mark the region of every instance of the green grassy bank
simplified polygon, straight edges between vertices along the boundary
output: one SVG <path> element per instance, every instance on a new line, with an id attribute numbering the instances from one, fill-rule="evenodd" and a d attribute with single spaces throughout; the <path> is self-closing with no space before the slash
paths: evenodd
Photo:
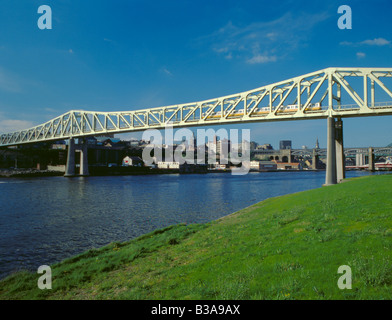
<path id="1" fill-rule="evenodd" d="M 392 299 L 392 175 L 357 178 L 337 185 L 269 199 L 211 223 L 192 225 L 178 225 L 159 230 L 125 243 L 114 243 L 100 249 L 92 250 L 52 266 L 52 290 L 40 290 L 37 286 L 38 274 L 18 273 L 0 282 L 0 299 Z M 340 265 L 349 265 L 352 270 L 352 289 L 340 290 L 336 284 L 340 276 L 337 272 Z"/>

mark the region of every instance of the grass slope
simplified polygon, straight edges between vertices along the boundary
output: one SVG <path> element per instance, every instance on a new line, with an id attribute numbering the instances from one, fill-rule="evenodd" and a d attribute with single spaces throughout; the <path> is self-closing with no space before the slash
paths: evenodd
<path id="1" fill-rule="evenodd" d="M 384 175 L 353 179 L 341 184 L 269 199 L 211 223 L 191 225 L 178 225 L 159 230 L 125 243 L 113 243 L 101 249 L 95 249 L 52 266 L 53 290 L 39 290 L 37 286 L 38 274 L 18 273 L 0 282 L 0 299 L 392 299 L 392 175 Z M 349 265 L 352 269 L 352 290 L 340 290 L 336 284 L 340 276 L 337 272 L 340 265 Z"/>

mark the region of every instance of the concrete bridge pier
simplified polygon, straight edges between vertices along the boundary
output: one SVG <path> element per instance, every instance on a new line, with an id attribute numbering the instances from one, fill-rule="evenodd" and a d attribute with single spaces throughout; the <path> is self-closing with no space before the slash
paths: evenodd
<path id="1" fill-rule="evenodd" d="M 341 181 L 345 178 L 345 159 L 343 141 L 343 121 L 339 118 L 338 118 L 335 123 L 335 137 L 336 159 L 336 169 L 337 183 L 343 182 Z"/>
<path id="2" fill-rule="evenodd" d="M 76 173 L 75 166 L 75 152 L 79 152 L 80 154 L 80 168 L 79 175 L 84 176 L 88 176 L 89 174 L 88 163 L 88 149 L 86 140 L 81 140 L 81 144 L 76 148 L 74 140 L 74 138 L 70 138 L 69 141 L 68 145 L 67 160 L 65 173 L 64 177 L 73 177 L 77 175 Z"/>
<path id="3" fill-rule="evenodd" d="M 356 156 L 356 166 L 361 166 L 365 165 L 365 154 L 359 153 L 357 153 Z"/>
<path id="4" fill-rule="evenodd" d="M 70 138 L 69 140 L 68 147 L 67 158 L 65 174 L 64 176 L 67 177 L 71 177 L 75 176 L 75 143 L 73 138 Z"/>
<path id="5" fill-rule="evenodd" d="M 368 156 L 369 167 L 368 168 L 369 171 L 374 172 L 375 170 L 374 151 L 372 147 L 369 147 Z"/>
<path id="6" fill-rule="evenodd" d="M 315 170 L 317 169 L 317 164 L 319 159 L 319 155 L 317 153 L 317 149 L 313 149 L 312 160 L 312 169 Z"/>
<path id="7" fill-rule="evenodd" d="M 88 159 L 88 151 L 87 142 L 84 138 L 81 145 L 80 154 L 80 175 L 83 176 L 89 176 Z"/>
<path id="8" fill-rule="evenodd" d="M 333 185 L 337 183 L 336 166 L 336 153 L 335 130 L 335 120 L 334 118 L 330 116 L 327 120 L 327 156 L 326 177 L 325 186 Z"/>
<path id="9" fill-rule="evenodd" d="M 326 179 L 325 186 L 332 185 L 339 183 L 345 178 L 344 153 L 343 138 L 343 122 L 339 117 L 336 121 L 333 117 L 328 117 L 327 124 L 327 156 Z"/>

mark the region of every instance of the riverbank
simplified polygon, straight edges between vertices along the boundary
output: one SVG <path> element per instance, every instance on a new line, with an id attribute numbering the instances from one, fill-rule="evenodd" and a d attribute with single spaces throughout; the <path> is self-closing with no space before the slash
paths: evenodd
<path id="1" fill-rule="evenodd" d="M 0 177 L 3 178 L 12 178 L 33 177 L 44 177 L 57 176 L 61 176 L 65 174 L 62 172 L 48 170 L 28 169 L 0 169 Z"/>
<path id="2" fill-rule="evenodd" d="M 118 166 L 114 167 L 92 166 L 89 169 L 89 176 L 116 176 L 139 175 L 175 174 L 195 174 L 218 173 L 232 173 L 231 169 L 220 170 L 201 168 L 183 170 L 175 169 L 161 169 L 146 167 L 126 167 Z M 0 169 L 0 178 L 46 177 L 57 176 L 64 176 L 64 171 L 29 169 Z M 311 169 L 307 170 L 263 170 L 259 171 L 255 170 L 251 170 L 248 172 L 258 172 L 262 173 L 269 172 L 308 172 L 312 171 L 317 172 L 326 170 L 316 170 Z"/>
<path id="3" fill-rule="evenodd" d="M 18 273 L 0 282 L 0 299 L 392 299 L 392 175 L 382 175 L 350 179 L 345 183 L 269 199 L 210 223 L 204 224 L 177 225 L 155 231 L 125 243 L 113 243 L 103 248 L 91 250 L 52 266 L 53 290 L 39 290 L 37 286 L 38 274 Z M 340 265 L 349 265 L 352 269 L 352 290 L 340 290 L 336 284 L 340 276 L 337 272 Z"/>

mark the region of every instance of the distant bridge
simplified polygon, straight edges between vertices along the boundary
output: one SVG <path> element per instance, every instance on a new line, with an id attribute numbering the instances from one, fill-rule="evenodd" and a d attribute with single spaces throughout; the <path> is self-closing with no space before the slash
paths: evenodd
<path id="1" fill-rule="evenodd" d="M 305 155 L 309 156 L 313 155 L 314 151 L 312 150 L 315 150 L 316 154 L 320 156 L 326 156 L 327 154 L 327 150 L 328 149 L 324 148 L 315 149 L 292 149 L 291 152 L 292 155 L 301 156 L 305 156 Z M 369 152 L 369 147 L 365 148 L 366 147 L 360 147 L 358 148 L 344 148 L 344 152 L 345 156 L 353 156 L 359 154 L 368 154 Z M 374 155 L 379 156 L 392 156 L 392 147 L 373 147 L 372 150 Z"/>
<path id="2" fill-rule="evenodd" d="M 284 149 L 280 150 L 266 149 L 257 149 L 253 151 L 254 154 L 263 155 L 277 155 L 285 153 L 289 153 L 294 156 L 311 156 L 315 151 L 318 156 L 327 156 L 327 148 L 316 148 L 312 149 L 306 148 L 308 149 Z M 344 148 L 344 154 L 347 156 L 359 154 L 367 154 L 370 148 L 360 147 L 358 148 Z M 374 155 L 381 156 L 392 156 L 392 147 L 374 147 L 373 150 Z"/>
<path id="3" fill-rule="evenodd" d="M 67 175 L 74 175 L 74 139 L 103 134 L 114 134 L 152 129 L 163 129 L 168 126 L 178 127 L 222 125 L 226 124 L 294 120 L 328 119 L 328 152 L 326 184 L 334 184 L 344 178 L 343 157 L 343 126 L 342 118 L 387 115 L 392 115 L 392 93 L 391 88 L 392 68 L 327 68 L 322 70 L 300 76 L 245 92 L 197 102 L 131 111 L 113 112 L 98 112 L 79 110 L 70 111 L 43 124 L 30 128 L 0 135 L 0 147 L 54 140 L 70 139 L 68 156 Z M 82 162 L 87 161 L 85 146 L 80 149 Z M 85 168 L 83 174 L 89 174 Z"/>
<path id="4" fill-rule="evenodd" d="M 312 168 L 317 170 L 317 162 L 320 157 L 327 157 L 328 150 L 324 148 L 314 148 L 312 149 L 298 149 L 264 150 L 266 149 L 257 150 L 257 149 L 252 152 L 255 156 L 267 157 L 272 160 L 278 160 L 284 162 L 290 162 L 294 156 L 301 157 L 312 157 Z M 366 148 L 343 148 L 344 157 L 355 157 L 356 166 L 353 167 L 362 167 L 374 171 L 376 167 L 375 165 L 374 158 L 376 156 L 392 156 L 392 147 L 370 147 Z M 366 156 L 368 164 L 365 164 L 366 160 Z"/>

